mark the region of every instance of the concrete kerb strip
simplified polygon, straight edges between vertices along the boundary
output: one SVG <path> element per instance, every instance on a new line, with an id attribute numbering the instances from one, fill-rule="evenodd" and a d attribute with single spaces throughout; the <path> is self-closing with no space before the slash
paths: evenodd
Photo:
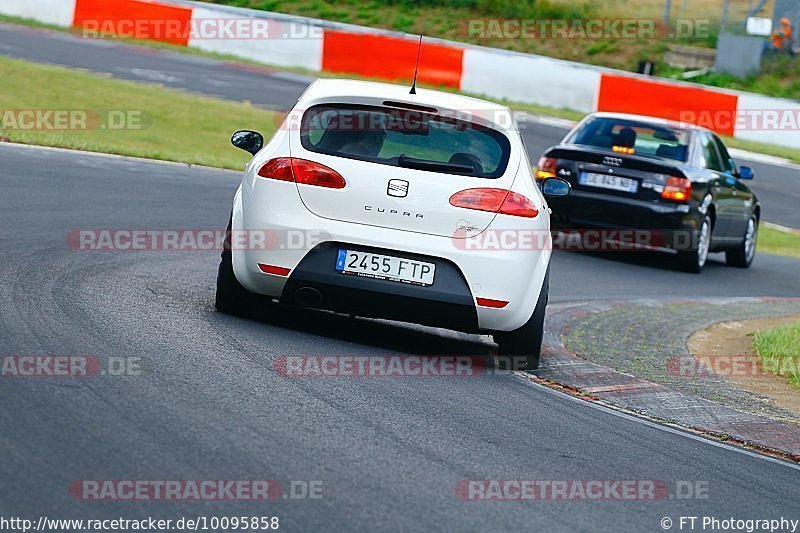
<path id="1" fill-rule="evenodd" d="M 674 390 L 666 386 L 587 361 L 567 350 L 562 341 L 562 333 L 571 322 L 587 314 L 607 311 L 619 306 L 681 303 L 679 300 L 657 300 L 637 299 L 549 305 L 542 351 L 542 363 L 540 368 L 527 376 L 534 381 L 559 388 L 573 395 L 694 431 L 732 443 L 736 443 L 800 462 L 800 425 L 741 412 L 705 399 Z M 776 300 L 773 298 L 730 298 L 723 301 L 730 303 Z M 721 299 L 692 300 L 694 304 L 710 301 L 722 301 Z M 795 297 L 784 300 L 795 302 L 800 300 Z"/>

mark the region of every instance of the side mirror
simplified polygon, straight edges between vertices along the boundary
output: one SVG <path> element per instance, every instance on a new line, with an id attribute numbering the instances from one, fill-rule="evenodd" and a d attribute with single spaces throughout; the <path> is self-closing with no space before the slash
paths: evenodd
<path id="1" fill-rule="evenodd" d="M 565 196 L 569 194 L 571 190 L 571 184 L 565 180 L 558 178 L 547 178 L 541 182 L 542 191 L 544 195 L 554 197 Z"/>
<path id="2" fill-rule="evenodd" d="M 743 180 L 751 180 L 754 178 L 754 174 L 752 168 L 747 166 L 740 166 L 739 168 L 738 177 Z"/>
<path id="3" fill-rule="evenodd" d="M 264 144 L 264 138 L 260 133 L 248 130 L 241 130 L 234 133 L 231 139 L 231 142 L 234 146 L 244 150 L 254 155 L 260 151 Z"/>

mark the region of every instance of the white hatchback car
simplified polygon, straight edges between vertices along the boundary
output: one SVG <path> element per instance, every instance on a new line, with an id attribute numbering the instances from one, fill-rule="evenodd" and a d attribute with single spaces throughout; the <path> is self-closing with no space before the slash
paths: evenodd
<path id="1" fill-rule="evenodd" d="M 494 335 L 501 355 L 521 356 L 529 369 L 538 366 L 547 298 L 550 254 L 549 209 L 537 185 L 513 115 L 507 107 L 472 98 L 422 88 L 412 94 L 405 86 L 346 80 L 318 80 L 308 88 L 267 145 L 256 131 L 235 132 L 232 144 L 254 154 L 234 198 L 229 230 L 218 273 L 216 306 L 220 311 L 243 315 L 276 299 L 282 304 L 318 308 L 360 316 L 389 319 Z M 553 178 L 540 184 L 545 194 L 562 195 L 569 193 L 569 183 Z"/>

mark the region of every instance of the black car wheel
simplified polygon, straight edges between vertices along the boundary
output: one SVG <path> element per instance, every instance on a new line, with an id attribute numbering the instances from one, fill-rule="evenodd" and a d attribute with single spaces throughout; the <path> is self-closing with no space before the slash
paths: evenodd
<path id="1" fill-rule="evenodd" d="M 549 267 L 548 267 L 536 307 L 530 319 L 522 327 L 510 332 L 498 332 L 494 337 L 499 346 L 499 353 L 501 360 L 512 362 L 504 367 L 510 370 L 534 370 L 539 368 L 541 348 L 544 330 L 544 322 L 549 290 Z"/>
<path id="2" fill-rule="evenodd" d="M 217 277 L 215 307 L 218 311 L 239 316 L 248 316 L 255 310 L 256 296 L 245 289 L 237 280 L 233 270 L 231 248 L 231 237 L 232 219 L 228 224 Z"/>
<path id="3" fill-rule="evenodd" d="M 741 243 L 737 247 L 726 250 L 726 263 L 729 265 L 747 269 L 751 264 L 754 258 L 756 249 L 758 232 L 758 221 L 755 215 L 751 215 L 747 225 L 746 231 Z"/>
<path id="4" fill-rule="evenodd" d="M 697 245 L 693 250 L 682 251 L 678 252 L 677 258 L 679 267 L 688 272 L 697 273 L 701 272 L 707 260 L 710 246 L 712 230 L 712 222 L 710 216 L 705 215 L 701 223 L 697 236 Z"/>

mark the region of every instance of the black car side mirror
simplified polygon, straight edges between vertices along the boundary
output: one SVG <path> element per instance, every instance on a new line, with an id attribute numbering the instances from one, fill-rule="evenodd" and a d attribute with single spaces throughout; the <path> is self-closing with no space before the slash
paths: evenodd
<path id="1" fill-rule="evenodd" d="M 260 133 L 248 130 L 241 130 L 236 132 L 232 135 L 231 142 L 234 146 L 244 150 L 254 155 L 260 151 L 264 144 L 264 138 Z"/>
<path id="2" fill-rule="evenodd" d="M 754 176 L 753 170 L 747 166 L 740 166 L 739 168 L 738 177 L 743 180 L 753 180 Z"/>
<path id="3" fill-rule="evenodd" d="M 546 196 L 556 197 L 568 195 L 572 189 L 570 183 L 565 180 L 558 178 L 546 178 L 541 183 L 542 192 Z"/>

